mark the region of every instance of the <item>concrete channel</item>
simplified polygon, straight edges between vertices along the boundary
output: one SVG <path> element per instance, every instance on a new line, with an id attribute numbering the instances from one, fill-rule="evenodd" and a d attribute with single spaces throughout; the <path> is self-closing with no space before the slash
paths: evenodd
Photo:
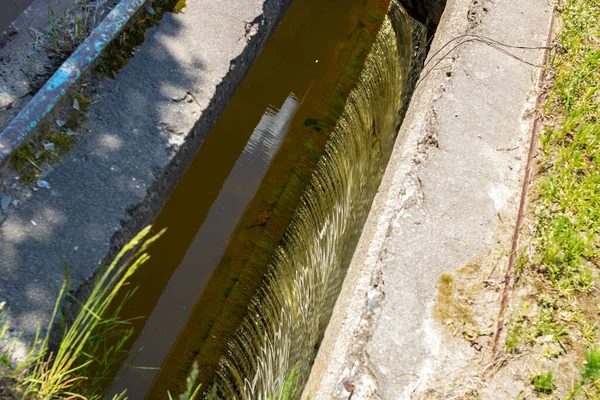
<path id="1" fill-rule="evenodd" d="M 48 167 L 43 174 L 50 188 L 10 188 L 20 183 L 16 179 L 5 183 L 6 193 L 20 200 L 18 207 L 11 206 L 3 212 L 5 219 L 0 227 L 1 300 L 6 302 L 16 329 L 26 339 L 31 338 L 39 325 L 45 326 L 54 306 L 55 297 L 64 279 L 64 264 L 68 263 L 74 289 L 90 279 L 104 259 L 109 260 L 135 233 L 154 221 L 165 200 L 187 168 L 200 146 L 291 2 L 280 0 L 257 1 L 249 0 L 224 3 L 205 0 L 192 2 L 181 14 L 167 13 L 159 25 L 147 31 L 145 41 L 116 79 L 101 79 L 94 94 L 76 147 L 62 158 L 59 164 Z M 183 98 L 189 92 L 198 100 L 177 102 L 172 98 Z M 248 35 L 248 23 L 257 31 Z M 10 180 L 19 175 L 6 173 Z M 186 41 L 178 40 L 185 35 Z"/>
<path id="2" fill-rule="evenodd" d="M 436 280 L 442 272 L 455 271 L 503 239 L 515 216 L 528 146 L 535 93 L 533 78 L 540 63 L 552 13 L 550 0 L 523 2 L 515 0 L 408 1 L 408 13 L 424 21 L 430 19 L 437 26 L 428 57 L 397 138 L 381 184 L 363 230 L 323 339 L 314 347 L 319 349 L 302 398 L 402 399 L 417 396 L 433 386 L 449 355 L 438 323 L 431 315 Z M 56 165 L 44 168 L 43 178 L 49 188 L 19 189 L 23 201 L 7 210 L 0 226 L 0 301 L 6 301 L 11 321 L 24 340 L 31 338 L 39 325 L 47 323 L 64 276 L 63 264 L 68 263 L 73 287 L 79 287 L 78 295 L 83 298 L 96 270 L 138 231 L 155 220 L 287 10 L 292 0 L 189 0 L 183 14 L 166 13 L 160 24 L 147 30 L 144 42 L 116 78 L 98 81 L 77 145 Z M 506 398 L 510 391 L 489 390 L 486 398 Z M 461 353 L 464 358 L 471 356 L 468 349 Z"/>

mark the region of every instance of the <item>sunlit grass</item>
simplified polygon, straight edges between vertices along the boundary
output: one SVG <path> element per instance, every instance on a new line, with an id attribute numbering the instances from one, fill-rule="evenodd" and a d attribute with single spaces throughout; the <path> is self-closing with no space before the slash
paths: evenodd
<path id="1" fill-rule="evenodd" d="M 127 295 L 114 312 L 109 312 L 112 303 L 129 278 L 149 257 L 146 250 L 163 232 L 149 238 L 150 226 L 137 235 L 132 241 L 123 248 L 114 260 L 99 276 L 88 299 L 82 304 L 72 324 L 63 328 L 64 333 L 56 351 L 50 351 L 49 334 L 42 339 L 39 330 L 28 354 L 20 363 L 4 377 L 11 380 L 14 387 L 11 391 L 23 399 L 103 399 L 107 379 L 111 379 L 110 372 L 114 364 L 123 360 L 129 352 L 123 346 L 133 332 L 130 321 L 120 320 L 118 315 L 123 304 L 129 299 Z M 55 319 L 68 284 L 68 278 L 60 292 L 51 320 Z M 125 399 L 125 392 L 115 396 L 114 399 Z M 120 340 L 112 341 L 116 336 Z M 3 331 L 8 328 L 4 325 Z"/>
<path id="2" fill-rule="evenodd" d="M 519 351 L 523 346 L 535 344 L 537 337 L 551 338 L 552 350 L 542 355 L 551 358 L 570 352 L 581 353 L 587 347 L 585 368 L 595 371 L 594 345 L 598 342 L 598 329 L 599 315 L 597 307 L 598 284 L 600 275 L 600 90 L 600 3 L 596 0 L 566 0 L 558 5 L 561 28 L 551 57 L 549 94 L 542 110 L 544 126 L 539 142 L 538 163 L 539 171 L 531 190 L 532 230 L 531 245 L 520 261 L 520 272 L 527 277 L 535 294 L 531 309 L 523 310 L 513 319 L 506 343 L 508 351 Z M 600 394 L 591 382 L 597 381 L 592 372 L 582 372 L 581 390 L 591 390 L 592 397 Z"/>

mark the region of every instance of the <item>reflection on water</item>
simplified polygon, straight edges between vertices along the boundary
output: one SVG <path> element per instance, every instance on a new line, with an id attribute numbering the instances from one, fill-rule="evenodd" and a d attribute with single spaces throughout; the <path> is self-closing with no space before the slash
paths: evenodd
<path id="1" fill-rule="evenodd" d="M 272 107 L 268 107 L 251 136 L 249 141 L 232 169 L 201 227 L 181 263 L 170 279 L 166 288 L 160 297 L 143 330 L 134 345 L 135 349 L 143 348 L 142 352 L 132 354 L 126 365 L 131 364 L 149 366 L 157 366 L 162 363 L 183 327 L 193 307 L 203 288 L 195 278 L 195 271 L 197 267 L 197 255 L 201 253 L 206 265 L 213 268 L 221 258 L 236 224 L 259 186 L 269 165 L 288 131 L 289 123 L 298 107 L 298 101 L 294 94 L 290 94 L 279 111 Z M 123 376 L 113 390 L 112 395 L 119 393 L 127 388 L 128 398 L 142 398 L 149 388 L 156 373 L 156 369 L 130 368 L 123 372 Z M 174 303 L 178 309 L 173 309 Z"/>
<path id="2" fill-rule="evenodd" d="M 291 93 L 286 100 L 279 111 L 268 108 L 254 131 L 241 156 L 235 164 L 240 167 L 254 165 L 252 168 L 256 168 L 256 171 L 264 173 L 282 142 L 286 132 L 289 128 L 289 124 L 298 107 L 298 101 L 295 95 Z"/>

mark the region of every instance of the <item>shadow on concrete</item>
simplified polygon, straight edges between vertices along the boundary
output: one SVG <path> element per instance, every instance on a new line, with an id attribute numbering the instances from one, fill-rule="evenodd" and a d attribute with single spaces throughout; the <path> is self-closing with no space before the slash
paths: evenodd
<path id="1" fill-rule="evenodd" d="M 130 217 L 123 210 L 131 210 L 143 200 L 149 187 L 177 148 L 177 139 L 188 132 L 200 115 L 200 104 L 172 101 L 175 96 L 183 96 L 187 91 L 196 92 L 202 86 L 205 67 L 202 56 L 192 51 L 182 52 L 182 47 L 174 45 L 186 36 L 177 14 L 166 14 L 161 23 L 146 33 L 146 42 L 138 48 L 127 66 L 122 69 L 116 80 L 103 79 L 98 84 L 87 114 L 89 120 L 80 127 L 78 145 L 43 178 L 50 183 L 50 189 L 40 188 L 16 209 L 11 208 L 9 217 L 0 227 L 0 301 L 6 301 L 12 320 L 25 341 L 32 339 L 39 324 L 45 327 L 65 277 L 65 264 L 68 266 L 73 289 L 91 277 L 109 248 L 111 238 Z"/>

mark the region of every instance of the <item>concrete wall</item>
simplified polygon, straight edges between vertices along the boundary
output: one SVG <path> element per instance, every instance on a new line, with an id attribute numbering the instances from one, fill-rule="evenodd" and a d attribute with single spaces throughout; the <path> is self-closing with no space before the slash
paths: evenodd
<path id="1" fill-rule="evenodd" d="M 442 341 L 444 329 L 432 316 L 437 281 L 442 273 L 455 271 L 502 241 L 516 215 L 532 122 L 531 111 L 536 99 L 534 78 L 543 56 L 542 49 L 513 51 L 516 59 L 472 37 L 451 51 L 452 45 L 434 56 L 437 50 L 465 34 L 478 34 L 512 45 L 545 46 L 552 15 L 552 3 L 547 0 L 449 0 L 431 47 L 428 64 L 423 72 L 399 135 L 393 153 L 360 240 L 303 395 L 312 399 L 397 399 L 420 398 L 439 374 L 444 382 L 444 362 L 452 358 L 469 364 L 478 354 L 467 344 L 467 353 L 460 354 Z M 500 399 L 515 398 L 515 393 L 498 391 L 488 398 Z"/>

